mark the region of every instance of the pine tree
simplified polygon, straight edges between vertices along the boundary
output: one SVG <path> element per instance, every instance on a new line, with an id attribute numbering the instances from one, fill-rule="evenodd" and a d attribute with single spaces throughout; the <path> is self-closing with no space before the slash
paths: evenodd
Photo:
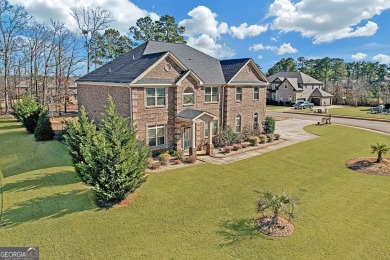
<path id="1" fill-rule="evenodd" d="M 55 135 L 53 130 L 49 119 L 47 110 L 44 110 L 40 113 L 37 125 L 35 129 L 35 133 L 34 135 L 37 141 L 44 141 L 53 139 L 54 135 Z"/>
<path id="2" fill-rule="evenodd" d="M 92 141 L 92 137 L 96 135 L 96 130 L 97 132 L 96 126 L 93 121 L 89 121 L 84 107 L 82 106 L 80 109 L 80 113 L 78 121 L 72 121 L 70 120 L 66 122 L 67 127 L 65 131 L 64 138 L 68 147 L 69 152 L 72 158 L 73 165 L 81 164 L 85 164 L 84 158 L 81 152 L 81 146 L 90 146 Z M 79 167 L 75 167 L 76 171 L 78 175 L 82 181 L 87 183 L 87 178 L 83 174 L 83 173 L 79 171 Z"/>
<path id="3" fill-rule="evenodd" d="M 143 176 L 147 165 L 147 159 L 150 154 L 149 148 L 143 143 L 138 142 L 136 138 L 136 131 L 134 127 L 130 126 L 128 119 L 121 117 L 116 110 L 115 104 L 110 96 L 109 98 L 102 119 L 99 129 L 91 139 L 90 145 L 84 145 L 80 147 L 81 154 L 84 158 L 84 162 L 76 164 L 76 168 L 87 177 L 88 181 L 95 191 L 97 198 L 100 203 L 114 203 L 122 200 L 129 194 L 141 185 Z"/>

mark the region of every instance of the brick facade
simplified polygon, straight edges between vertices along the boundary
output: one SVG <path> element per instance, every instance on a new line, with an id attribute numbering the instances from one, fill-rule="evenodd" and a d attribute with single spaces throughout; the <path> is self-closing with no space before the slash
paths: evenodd
<path id="1" fill-rule="evenodd" d="M 219 90 L 219 98 L 218 102 L 205 103 L 205 90 L 207 86 L 198 86 L 198 82 L 196 78 L 188 73 L 186 77 L 181 79 L 179 84 L 173 84 L 170 86 L 164 86 L 165 90 L 165 106 L 159 107 L 147 107 L 146 102 L 146 88 L 161 87 L 150 85 L 130 86 L 131 94 L 128 86 L 105 86 L 89 85 L 81 83 L 78 86 L 79 104 L 85 106 L 90 117 L 94 119 L 96 123 L 100 122 L 100 116 L 103 111 L 103 105 L 108 95 L 112 96 L 116 104 L 120 114 L 126 117 L 131 117 L 138 130 L 138 138 L 148 142 L 148 127 L 152 126 L 161 125 L 165 126 L 165 145 L 158 147 L 152 147 L 152 149 L 171 148 L 183 148 L 183 127 L 191 127 L 192 123 L 177 119 L 177 114 L 187 108 L 195 109 L 205 111 L 217 117 L 219 128 L 222 118 L 225 125 L 235 126 L 235 118 L 237 114 L 241 115 L 242 128 L 247 125 L 253 128 L 253 117 L 254 113 L 258 113 L 259 126 L 265 115 L 265 109 L 266 91 L 265 86 L 259 87 L 259 99 L 254 101 L 254 86 L 242 86 L 242 102 L 236 102 L 235 97 L 235 86 L 227 86 L 223 87 L 224 83 L 217 86 Z M 178 65 L 171 58 L 167 57 L 145 74 L 142 79 L 162 79 L 174 82 L 184 73 Z M 233 80 L 239 81 L 262 80 L 255 72 L 253 65 L 249 64 L 240 71 Z M 196 125 L 196 145 L 199 146 L 208 142 L 204 135 L 204 123 L 199 121 Z M 190 105 L 183 104 L 183 92 L 188 87 L 194 90 L 195 103 Z M 166 70 L 168 64 L 170 69 Z"/>

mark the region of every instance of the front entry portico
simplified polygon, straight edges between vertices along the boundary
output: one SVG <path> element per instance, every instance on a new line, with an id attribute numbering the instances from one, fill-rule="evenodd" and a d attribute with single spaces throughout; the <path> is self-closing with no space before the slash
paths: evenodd
<path id="1" fill-rule="evenodd" d="M 192 154 L 196 154 L 197 150 L 196 129 L 196 124 L 203 122 L 208 125 L 208 129 L 211 129 L 211 125 L 212 121 L 216 120 L 218 118 L 216 116 L 210 113 L 204 111 L 192 109 L 186 109 L 181 112 L 177 114 L 177 120 L 184 125 L 182 128 L 182 149 L 187 150 Z M 213 150 L 212 137 L 210 133 L 207 139 L 206 152 L 207 155 L 211 155 Z"/>

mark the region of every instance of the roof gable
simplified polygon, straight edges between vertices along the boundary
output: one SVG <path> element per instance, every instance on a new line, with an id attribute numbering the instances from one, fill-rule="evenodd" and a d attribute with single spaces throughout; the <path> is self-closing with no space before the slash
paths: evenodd
<path id="1" fill-rule="evenodd" d="M 316 88 L 311 94 L 310 97 L 333 97 L 333 95 L 321 89 Z"/>
<path id="2" fill-rule="evenodd" d="M 274 81 L 278 78 L 295 78 L 298 80 L 298 84 L 320 84 L 322 85 L 323 83 L 312 77 L 302 72 L 279 72 L 267 77 L 267 78 L 269 82 L 273 82 Z"/>

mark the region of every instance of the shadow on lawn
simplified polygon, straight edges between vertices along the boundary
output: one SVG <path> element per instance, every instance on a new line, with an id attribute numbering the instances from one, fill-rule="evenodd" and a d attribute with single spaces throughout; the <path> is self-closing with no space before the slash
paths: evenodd
<path id="1" fill-rule="evenodd" d="M 88 190 L 75 190 L 69 192 L 59 193 L 49 196 L 32 199 L 18 204 L 12 209 L 4 211 L 2 218 L 0 221 L 0 226 L 7 228 L 16 226 L 25 223 L 36 221 L 43 219 L 59 218 L 70 214 L 90 210 L 96 210 L 98 209 L 93 200 L 92 192 Z"/>
<path id="2" fill-rule="evenodd" d="M 242 220 L 228 221 L 223 221 L 220 225 L 223 230 L 217 232 L 218 234 L 223 236 L 226 242 L 227 243 L 220 244 L 220 246 L 227 246 L 232 245 L 246 239 L 251 239 L 261 237 L 265 238 L 257 231 L 257 230 L 254 226 L 254 220 L 252 219 L 240 219 Z"/>
<path id="3" fill-rule="evenodd" d="M 3 185 L 3 192 L 10 191 L 16 191 L 20 192 L 27 191 L 33 189 L 39 189 L 39 188 L 55 186 L 77 183 L 78 181 L 74 172 L 70 170 L 68 171 L 61 168 L 54 167 L 40 170 L 35 174 L 35 178 L 29 179 L 20 180 L 12 183 L 7 183 Z M 28 174 L 34 174 L 34 172 L 28 172 Z"/>
<path id="4" fill-rule="evenodd" d="M 0 125 L 0 131 L 10 130 L 19 129 L 21 131 L 25 130 L 24 129 L 21 125 L 8 125 L 4 126 Z"/>

